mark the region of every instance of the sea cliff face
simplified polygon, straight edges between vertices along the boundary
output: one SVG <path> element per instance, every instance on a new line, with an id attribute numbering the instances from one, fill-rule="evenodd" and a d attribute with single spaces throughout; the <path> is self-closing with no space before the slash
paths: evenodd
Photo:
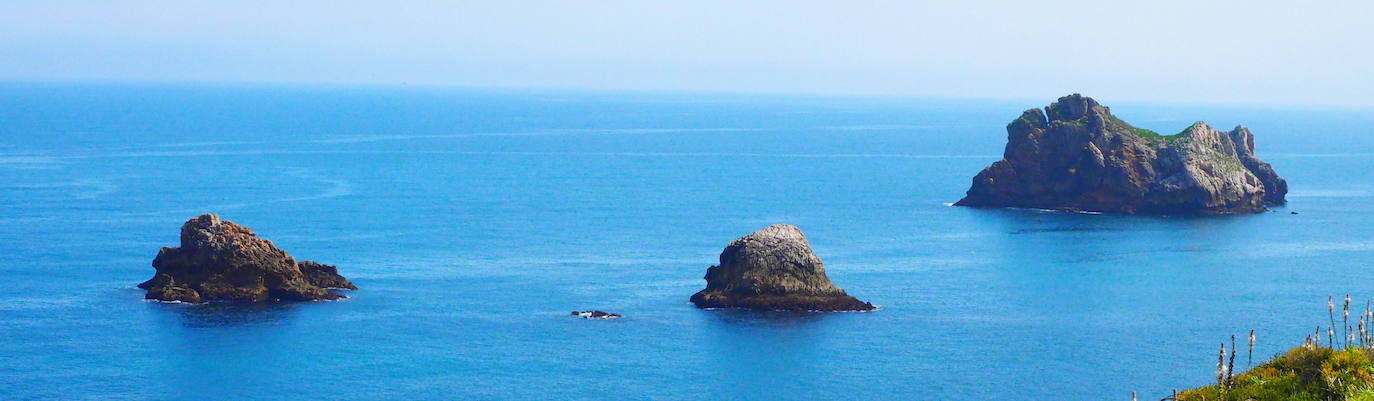
<path id="1" fill-rule="evenodd" d="M 274 246 L 270 241 L 259 238 L 248 228 L 220 218 L 212 213 L 189 219 L 180 230 L 180 247 L 163 247 L 152 263 L 156 271 L 153 278 L 138 286 L 147 290 L 146 299 L 195 303 L 214 300 L 237 301 L 296 300 L 328 300 L 345 298 L 325 288 L 357 289 L 354 285 L 336 272 L 336 267 L 308 261 L 298 262 L 284 251 Z"/>
<path id="2" fill-rule="evenodd" d="M 1132 126 L 1112 115 L 1109 108 L 1090 98 L 1075 94 L 1060 98 L 1044 109 L 1029 109 L 1007 126 L 1008 139 L 1003 158 L 986 168 L 975 177 L 967 195 L 955 205 L 985 207 L 1015 207 L 1150 214 L 1217 214 L 1262 212 L 1269 205 L 1283 204 L 1288 185 L 1269 165 L 1254 156 L 1254 135 L 1243 126 L 1223 133 L 1199 121 L 1176 135 L 1162 135 Z"/>
<path id="3" fill-rule="evenodd" d="M 719 256 L 720 265 L 709 267 L 705 276 L 707 287 L 690 298 L 699 308 L 735 307 L 740 308 L 774 310 L 821 311 L 865 311 L 875 309 L 872 304 L 858 300 L 832 284 L 826 275 L 822 261 L 814 253 L 800 229 L 792 225 L 776 224 L 737 239 L 730 243 Z"/>

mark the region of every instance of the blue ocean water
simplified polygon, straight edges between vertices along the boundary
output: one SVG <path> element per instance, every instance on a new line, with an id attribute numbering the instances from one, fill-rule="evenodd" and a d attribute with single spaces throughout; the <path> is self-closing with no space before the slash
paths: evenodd
<path id="1" fill-rule="evenodd" d="M 0 94 L 0 399 L 728 399 L 1128 399 L 1132 390 L 1147 400 L 1212 381 L 1217 348 L 1230 334 L 1258 330 L 1257 361 L 1295 345 L 1324 320 L 1327 294 L 1374 297 L 1369 264 L 1374 256 L 1374 113 L 1368 110 L 1139 104 L 1100 99 L 1127 121 L 1167 134 L 1202 119 L 1224 129 L 1242 123 L 1256 132 L 1259 151 L 1291 184 L 1290 204 L 1270 214 L 1202 218 L 1166 218 L 950 207 L 981 168 L 1000 157 L 1007 121 L 1052 99 L 1020 101 L 344 87 L 45 84 L 4 84 Z M 340 302 L 243 305 L 146 303 L 134 285 L 152 276 L 150 262 L 161 246 L 175 246 L 181 222 L 206 211 L 248 226 L 299 258 L 335 264 L 362 289 Z M 784 222 L 803 228 L 836 284 L 882 308 L 872 313 L 804 314 L 695 309 L 687 300 L 727 242 L 769 224 Z M 567 315 L 582 308 L 623 312 L 624 319 L 592 322 Z"/>

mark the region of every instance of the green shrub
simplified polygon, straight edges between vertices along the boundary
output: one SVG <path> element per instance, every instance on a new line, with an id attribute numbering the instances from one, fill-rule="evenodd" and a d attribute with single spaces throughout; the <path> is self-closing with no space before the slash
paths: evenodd
<path id="1" fill-rule="evenodd" d="M 1317 347 L 1313 348 L 1299 347 L 1291 350 L 1286 354 L 1234 377 L 1230 388 L 1224 389 L 1215 385 L 1185 391 L 1179 394 L 1179 401 L 1230 401 L 1258 400 L 1297 401 L 1348 400 L 1374 401 L 1374 365 L 1367 350 L 1353 347 L 1338 352 L 1330 348 Z"/>

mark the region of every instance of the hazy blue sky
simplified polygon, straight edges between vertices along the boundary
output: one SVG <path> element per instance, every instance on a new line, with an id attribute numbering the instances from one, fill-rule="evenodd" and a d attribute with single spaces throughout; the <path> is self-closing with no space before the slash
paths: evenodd
<path id="1" fill-rule="evenodd" d="M 1047 98 L 1075 91 L 1103 98 L 1215 102 L 1374 105 L 1374 2 L 1158 1 L 629 1 L 470 2 L 378 1 L 149 1 L 5 0 L 0 3 L 0 80 L 134 80 L 476 85 L 487 86 L 923 95 L 986 97 Z"/>

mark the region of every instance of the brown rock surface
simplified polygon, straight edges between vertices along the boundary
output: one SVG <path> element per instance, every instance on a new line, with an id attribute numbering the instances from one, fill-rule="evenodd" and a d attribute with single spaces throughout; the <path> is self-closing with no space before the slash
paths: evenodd
<path id="1" fill-rule="evenodd" d="M 154 277 L 138 286 L 148 290 L 146 299 L 195 303 L 216 300 L 257 302 L 271 300 L 331 300 L 345 297 L 324 288 L 338 288 L 357 289 L 349 281 L 338 275 L 336 267 L 307 261 L 299 263 L 285 252 L 275 247 L 270 241 L 259 238 L 249 229 L 211 214 L 205 214 L 188 220 L 182 227 L 180 237 L 181 247 L 163 247 L 152 263 L 156 271 Z"/>

